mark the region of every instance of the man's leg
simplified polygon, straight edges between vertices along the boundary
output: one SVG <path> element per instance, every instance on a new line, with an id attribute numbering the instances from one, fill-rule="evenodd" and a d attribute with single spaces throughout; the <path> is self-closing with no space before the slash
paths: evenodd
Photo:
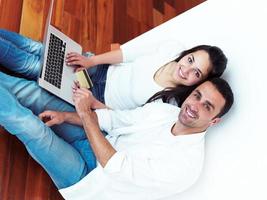
<path id="1" fill-rule="evenodd" d="M 0 124 L 8 131 L 20 139 L 34 159 L 44 167 L 59 189 L 73 185 L 84 177 L 92 169 L 88 169 L 84 161 L 76 149 L 54 134 L 52 130 L 48 127 L 28 109 L 24 107 L 19 103 L 14 95 L 10 93 L 7 89 L 0 85 L 0 95 L 1 99 L 0 104 Z"/>
<path id="2" fill-rule="evenodd" d="M 75 111 L 74 107 L 55 96 L 46 91 L 40 87 L 38 85 L 35 81 L 31 81 L 21 78 L 11 76 L 0 72 L 0 85 L 7 89 L 10 93 L 16 97 L 18 101 L 22 106 L 26 107 L 31 110 L 34 114 L 38 116 L 42 112 L 45 110 L 53 110 L 58 111 L 73 112 Z M 52 129 L 57 135 L 61 137 L 65 140 L 70 143 L 76 140 L 85 139 L 86 135 L 82 127 L 65 123 L 59 125 L 53 126 Z M 0 97 L 3 98 L 5 97 Z"/>
<path id="3" fill-rule="evenodd" d="M 10 32 L 6 33 L 6 31 L 2 30 L 0 32 L 0 64 L 10 70 L 17 73 L 21 74 L 27 78 L 37 80 L 41 66 L 41 57 L 40 53 L 42 50 L 42 44 L 33 41 L 29 39 L 19 35 L 15 33 Z"/>

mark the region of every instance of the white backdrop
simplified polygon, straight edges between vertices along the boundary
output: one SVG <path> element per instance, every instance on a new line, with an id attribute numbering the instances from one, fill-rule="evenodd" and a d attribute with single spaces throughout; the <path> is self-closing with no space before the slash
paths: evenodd
<path id="1" fill-rule="evenodd" d="M 267 93 L 267 55 L 267 22 L 267 8 L 266 3 L 262 0 L 248 1 L 234 0 L 230 1 L 224 0 L 211 0 L 205 2 L 181 15 L 180 15 L 125 44 L 133 47 L 137 46 L 141 43 L 151 42 L 173 38 L 180 41 L 188 47 L 194 46 L 200 44 L 206 44 L 217 45 L 223 49 L 229 60 L 226 72 L 223 77 L 228 80 L 232 87 L 235 95 L 235 103 L 232 109 L 223 119 L 222 123 L 213 128 L 209 129 L 206 139 L 206 155 L 204 168 L 200 178 L 195 185 L 186 191 L 171 199 L 188 200 L 234 200 L 238 199 L 247 200 L 267 200 L 267 132 L 265 122 L 267 125 Z"/>

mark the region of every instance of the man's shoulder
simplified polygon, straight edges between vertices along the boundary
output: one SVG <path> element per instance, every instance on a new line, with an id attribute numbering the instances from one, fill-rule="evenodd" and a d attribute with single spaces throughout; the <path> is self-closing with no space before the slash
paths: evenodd
<path id="1" fill-rule="evenodd" d="M 178 106 L 167 103 L 163 103 L 162 101 L 155 101 L 148 103 L 144 105 L 144 108 L 154 110 L 152 111 L 157 111 L 172 112 L 176 111 L 176 112 L 180 110 L 180 108 Z"/>

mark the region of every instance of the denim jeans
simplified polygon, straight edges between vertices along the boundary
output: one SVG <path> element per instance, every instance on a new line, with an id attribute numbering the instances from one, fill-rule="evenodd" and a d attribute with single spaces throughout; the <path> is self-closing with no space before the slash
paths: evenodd
<path id="1" fill-rule="evenodd" d="M 37 80 L 41 66 L 41 57 L 43 45 L 40 43 L 15 33 L 4 30 L 0 30 L 0 64 L 10 70 L 23 75 L 27 79 L 10 76 L 0 72 L 0 124 L 8 131 L 20 139 L 23 143 L 32 157 L 46 170 L 58 188 L 62 188 L 67 187 L 77 182 L 93 169 L 96 167 L 96 159 L 94 154 L 87 139 L 84 131 L 81 127 L 65 123 L 51 127 L 48 127 L 36 116 L 45 110 L 51 110 L 73 112 L 75 111 L 74 107 L 39 87 L 35 80 Z"/>

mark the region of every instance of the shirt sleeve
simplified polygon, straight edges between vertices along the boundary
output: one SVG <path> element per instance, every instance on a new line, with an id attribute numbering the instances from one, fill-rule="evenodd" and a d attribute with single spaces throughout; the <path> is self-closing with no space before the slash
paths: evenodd
<path id="1" fill-rule="evenodd" d="M 143 105 L 145 106 L 134 108 L 136 109 L 128 110 L 121 110 L 101 109 L 95 110 L 96 113 L 98 118 L 98 122 L 101 130 L 103 130 L 107 132 L 114 130 L 113 129 L 130 126 L 136 123 L 141 120 L 142 120 L 144 115 L 147 116 L 151 114 L 153 110 L 151 110 L 151 107 L 155 106 L 152 103 L 148 104 Z"/>
<path id="2" fill-rule="evenodd" d="M 156 159 L 146 158 L 141 158 L 130 156 L 125 152 L 116 152 L 111 158 L 108 162 L 104 168 L 104 173 L 106 173 L 115 184 L 119 182 L 124 183 L 129 183 L 146 188 L 157 188 L 163 190 L 169 190 L 174 189 L 178 191 L 182 191 L 192 185 L 196 180 L 200 172 L 201 163 L 197 163 L 191 162 L 190 158 L 186 157 L 186 154 L 178 153 L 174 156 L 169 155 L 165 157 Z"/>
<path id="3" fill-rule="evenodd" d="M 123 62 L 131 62 L 141 56 L 152 55 L 150 54 L 158 55 L 161 57 L 168 57 L 168 59 L 175 57 L 177 57 L 185 47 L 179 42 L 175 40 L 165 40 L 167 41 L 163 41 L 152 43 L 143 44 L 137 43 L 131 43 L 123 45 L 121 47 L 123 58 Z"/>

